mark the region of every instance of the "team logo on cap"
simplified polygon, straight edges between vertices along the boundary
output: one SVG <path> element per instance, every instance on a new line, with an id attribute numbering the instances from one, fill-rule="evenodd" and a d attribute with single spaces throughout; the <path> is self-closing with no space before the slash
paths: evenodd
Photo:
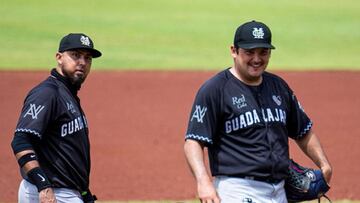
<path id="1" fill-rule="evenodd" d="M 81 35 L 80 40 L 82 44 L 82 45 L 89 46 L 90 46 L 90 42 L 89 38 L 85 36 L 82 36 Z"/>
<path id="2" fill-rule="evenodd" d="M 253 29 L 252 33 L 255 39 L 263 39 L 264 35 L 264 33 L 263 28 L 253 28 Z"/>

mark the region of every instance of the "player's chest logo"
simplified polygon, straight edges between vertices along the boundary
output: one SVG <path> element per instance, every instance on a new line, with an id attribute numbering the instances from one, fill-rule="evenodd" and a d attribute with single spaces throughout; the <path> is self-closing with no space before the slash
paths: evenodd
<path id="1" fill-rule="evenodd" d="M 38 114 L 44 109 L 44 106 L 40 105 L 36 106 L 36 104 L 30 104 L 29 108 L 23 117 L 25 118 L 25 117 L 29 115 L 30 117 L 31 115 L 32 119 L 36 119 L 38 118 Z"/>
<path id="2" fill-rule="evenodd" d="M 203 107 L 199 105 L 196 105 L 195 108 L 195 110 L 192 115 L 191 120 L 192 122 L 194 118 L 195 119 L 196 119 L 197 122 L 202 123 L 203 123 L 203 117 L 204 117 L 207 110 L 207 107 Z"/>
<path id="3" fill-rule="evenodd" d="M 281 106 L 282 102 L 282 100 L 280 96 L 273 95 L 272 98 L 275 103 L 279 106 Z"/>
<path id="4" fill-rule="evenodd" d="M 236 108 L 240 109 L 247 106 L 246 99 L 245 101 L 245 96 L 243 94 L 239 97 L 232 97 L 232 103 L 235 107 L 236 105 Z"/>
<path id="5" fill-rule="evenodd" d="M 66 102 L 67 108 L 67 110 L 71 112 L 72 114 L 76 113 L 76 110 L 72 102 L 70 101 L 71 102 Z"/>

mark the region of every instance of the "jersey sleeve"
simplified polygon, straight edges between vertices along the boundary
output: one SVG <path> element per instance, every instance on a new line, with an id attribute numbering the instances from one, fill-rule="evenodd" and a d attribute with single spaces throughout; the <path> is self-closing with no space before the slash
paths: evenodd
<path id="1" fill-rule="evenodd" d="M 191 110 L 190 117 L 188 123 L 188 128 L 186 134 L 185 139 L 190 139 L 198 141 L 206 145 L 210 145 L 213 144 L 214 138 L 215 133 L 216 135 L 217 127 L 217 121 L 220 117 L 219 114 L 221 106 L 221 94 L 216 89 L 211 87 L 208 85 L 203 85 L 198 92 L 196 96 Z"/>
<path id="2" fill-rule="evenodd" d="M 35 88 L 31 91 L 29 93 L 25 99 L 23 107 L 15 130 L 15 133 L 19 132 L 24 133 L 31 134 L 40 138 L 42 138 L 48 124 L 51 121 L 53 108 L 56 101 L 56 89 L 53 87 L 40 87 Z"/>
<path id="3" fill-rule="evenodd" d="M 290 93 L 290 97 L 291 95 L 290 102 L 290 112 L 288 120 L 288 124 L 289 136 L 294 139 L 299 139 L 301 138 L 308 133 L 311 128 L 313 124 L 309 117 L 308 117 L 300 103 L 295 95 L 291 90 Z"/>

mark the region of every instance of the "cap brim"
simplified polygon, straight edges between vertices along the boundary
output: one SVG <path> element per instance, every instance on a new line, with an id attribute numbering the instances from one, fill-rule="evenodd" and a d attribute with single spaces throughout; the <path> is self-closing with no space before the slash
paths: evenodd
<path id="1" fill-rule="evenodd" d="M 69 51 L 72 50 L 81 49 L 88 50 L 91 54 L 93 58 L 97 58 L 101 56 L 102 54 L 101 52 L 95 49 L 86 47 L 70 47 L 66 49 L 59 50 L 59 52 Z"/>
<path id="2" fill-rule="evenodd" d="M 239 48 L 248 49 L 261 48 L 265 48 L 274 49 L 276 48 L 272 45 L 267 43 L 250 43 L 248 44 L 238 44 L 238 46 Z"/>
<path id="3" fill-rule="evenodd" d="M 103 54 L 101 52 L 95 49 L 89 49 L 92 54 L 93 58 L 97 58 L 101 56 Z"/>

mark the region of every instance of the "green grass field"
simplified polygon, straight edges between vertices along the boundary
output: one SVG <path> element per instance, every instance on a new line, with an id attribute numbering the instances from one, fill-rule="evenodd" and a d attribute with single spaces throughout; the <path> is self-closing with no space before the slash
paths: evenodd
<path id="1" fill-rule="evenodd" d="M 0 19 L 0 70 L 24 69 L 28 70 L 41 69 L 46 70 L 55 65 L 54 57 L 60 38 L 70 32 L 85 32 L 94 39 L 96 47 L 103 52 L 103 57 L 98 60 L 94 60 L 94 66 L 97 70 L 128 69 L 146 70 L 159 69 L 222 69 L 232 64 L 229 52 L 229 46 L 232 42 L 235 29 L 240 24 L 246 21 L 254 19 L 264 22 L 269 25 L 273 33 L 273 44 L 277 47 L 272 56 L 270 67 L 274 69 L 347 69 L 356 70 L 360 69 L 360 57 L 357 56 L 360 49 L 360 1 L 354 0 L 324 0 L 312 1 L 308 0 L 298 1 L 276 0 L 272 1 L 264 0 L 245 1 L 239 0 L 199 0 L 195 1 L 181 0 L 140 0 L 72 1 L 68 0 L 58 1 L 37 0 L 37 1 L 1 0 L 0 11 L 2 15 Z"/>

